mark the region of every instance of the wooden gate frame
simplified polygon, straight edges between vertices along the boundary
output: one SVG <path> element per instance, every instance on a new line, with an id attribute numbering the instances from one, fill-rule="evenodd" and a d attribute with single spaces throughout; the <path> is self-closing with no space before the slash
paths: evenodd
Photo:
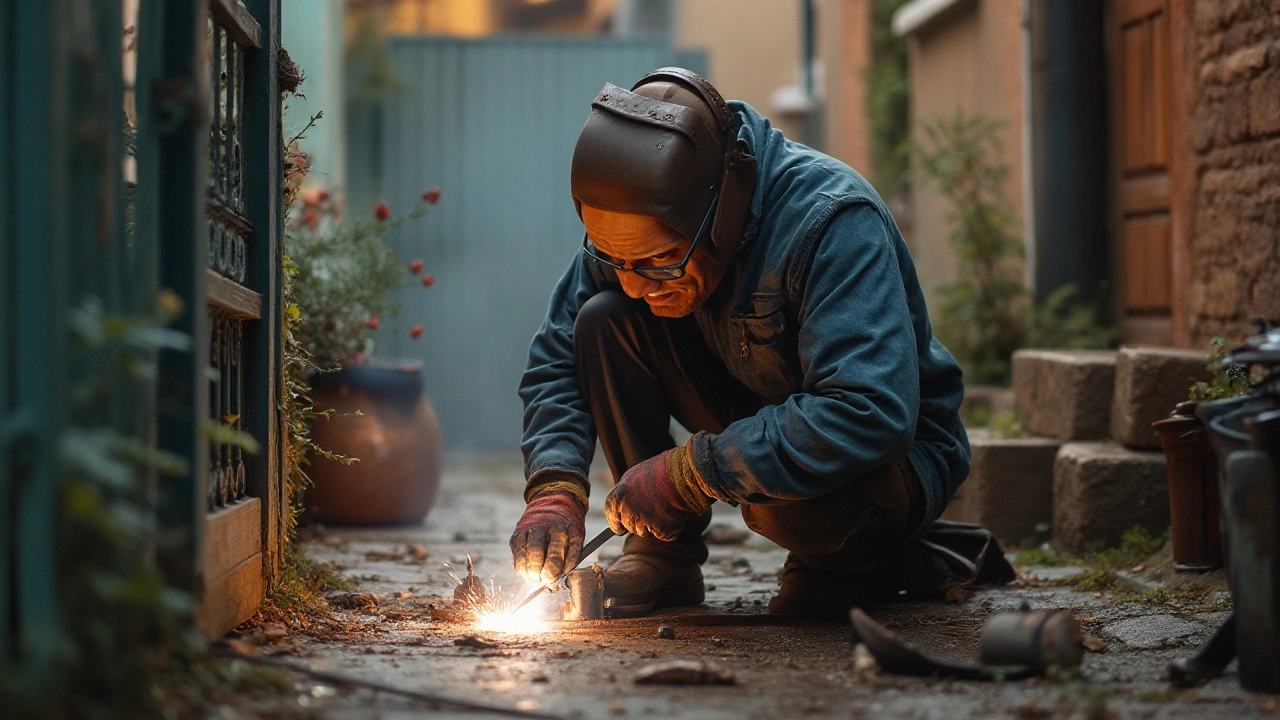
<path id="1" fill-rule="evenodd" d="M 162 352 L 159 376 L 169 382 L 157 420 L 157 446 L 189 460 L 191 476 L 160 480 L 160 527 L 184 541 L 164 548 L 157 559 L 172 585 L 192 592 L 198 603 L 195 624 L 207 638 L 219 636 L 254 613 L 279 569 L 284 543 L 283 463 L 278 384 L 282 349 L 280 291 L 282 266 L 281 139 L 280 97 L 277 73 L 280 38 L 280 0 L 141 0 L 138 39 L 138 243 L 157 247 L 157 285 L 175 291 L 186 303 L 174 327 L 193 338 L 190 352 Z M 245 216 L 255 236 L 248 246 L 246 285 L 250 294 L 208 268 L 209 221 L 207 217 L 211 82 L 204 66 L 209 15 L 243 35 L 256 24 L 258 49 L 245 52 L 244 160 Z M 243 429 L 257 440 L 262 450 L 246 459 L 250 501 L 212 513 L 207 511 L 206 495 L 209 442 L 207 438 L 210 329 L 206 307 L 210 304 L 243 312 L 252 305 L 260 320 L 246 324 L 243 358 L 250 371 L 245 375 Z"/>
<path id="2" fill-rule="evenodd" d="M 285 539 L 281 426 L 277 400 L 282 345 L 280 295 L 282 248 L 281 164 L 282 148 L 278 62 L 280 43 L 280 0 L 209 0 L 212 17 L 244 48 L 243 141 L 245 216 L 251 228 L 244 288 L 204 267 L 208 305 L 245 320 L 242 362 L 247 369 L 243 389 L 244 407 L 243 428 L 259 442 L 262 451 L 246 458 L 248 499 L 207 513 L 200 562 L 196 624 L 207 637 L 219 636 L 253 614 L 265 596 L 268 583 L 278 572 Z"/>

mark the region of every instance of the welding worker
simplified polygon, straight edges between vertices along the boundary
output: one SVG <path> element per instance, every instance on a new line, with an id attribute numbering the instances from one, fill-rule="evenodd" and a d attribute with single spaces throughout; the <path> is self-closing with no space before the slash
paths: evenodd
<path id="1" fill-rule="evenodd" d="M 572 199 L 586 230 L 583 245 L 552 292 L 547 315 L 533 339 L 519 390 L 524 406 L 525 510 L 510 541 L 516 570 L 535 583 L 552 582 L 573 568 L 583 543 L 589 467 L 598 438 L 616 483 L 603 502 L 607 522 L 626 537 L 622 556 L 604 572 L 605 594 L 615 616 L 639 616 L 662 606 L 699 605 L 704 599 L 705 530 L 715 501 L 738 506 L 748 527 L 790 551 L 770 613 L 837 618 L 877 595 L 943 586 L 951 576 L 921 540 L 968 473 L 971 449 L 957 412 L 962 398 L 962 370 L 933 335 L 913 261 L 888 208 L 870 184 L 846 164 L 788 139 L 754 108 L 742 102 L 726 102 L 706 80 L 682 68 L 663 68 L 643 76 L 630 91 L 607 83 L 596 97 L 575 146 L 571 168 Z M 677 446 L 670 432 L 671 417 L 693 435 Z"/>

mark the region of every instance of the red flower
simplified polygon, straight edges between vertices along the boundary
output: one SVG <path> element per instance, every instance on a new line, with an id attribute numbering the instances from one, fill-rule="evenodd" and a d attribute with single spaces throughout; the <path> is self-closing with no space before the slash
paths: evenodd
<path id="1" fill-rule="evenodd" d="M 424 264 L 422 260 L 416 259 L 409 264 L 409 268 L 412 273 L 415 274 L 419 273 L 422 269 Z"/>
<path id="2" fill-rule="evenodd" d="M 415 325 L 411 328 L 410 333 L 411 337 L 415 339 L 422 335 L 423 331 L 423 326 L 419 325 Z"/>
<path id="3" fill-rule="evenodd" d="M 385 221 L 391 216 L 391 210 L 385 203 L 379 203 L 375 208 L 375 216 L 380 221 Z"/>
<path id="4" fill-rule="evenodd" d="M 375 314 L 375 316 L 371 316 L 368 322 L 369 327 L 373 329 L 379 329 L 379 320 Z"/>
<path id="5" fill-rule="evenodd" d="M 433 186 L 430 190 L 421 190 L 421 196 L 424 201 L 431 204 L 437 203 L 441 195 L 441 189 L 437 186 Z"/>
<path id="6" fill-rule="evenodd" d="M 316 197 L 319 203 L 323 203 L 327 201 L 330 197 L 330 192 L 326 189 L 321 188 L 318 192 Z"/>
<path id="7" fill-rule="evenodd" d="M 300 219 L 303 224 L 312 229 L 316 228 L 320 219 L 318 213 L 313 209 L 307 209 L 302 215 Z"/>
<path id="8" fill-rule="evenodd" d="M 425 287 L 429 287 L 433 285 L 434 279 L 433 275 L 427 274 L 422 277 L 422 283 Z"/>

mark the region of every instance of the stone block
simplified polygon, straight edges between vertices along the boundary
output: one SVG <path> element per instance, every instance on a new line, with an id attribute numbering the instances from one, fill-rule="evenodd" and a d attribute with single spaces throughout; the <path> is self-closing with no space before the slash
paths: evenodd
<path id="1" fill-rule="evenodd" d="M 1110 418 L 1115 376 L 1116 351 L 1018 350 L 1012 356 L 1012 377 L 1016 411 L 1024 428 L 1037 435 L 1044 435 L 1064 441 L 1102 439 L 1110 436 Z"/>
<path id="2" fill-rule="evenodd" d="M 1138 525 L 1154 535 L 1162 534 L 1170 524 L 1165 456 L 1161 452 L 1132 450 L 1113 443 L 1064 443 L 1055 459 L 1053 497 L 1053 546 L 1059 550 L 1078 552 L 1095 542 L 1111 546 L 1117 544 L 1125 531 Z"/>
<path id="3" fill-rule="evenodd" d="M 1210 376 L 1206 368 L 1207 355 L 1204 351 L 1159 347 L 1130 346 L 1121 348 L 1117 354 L 1114 396 L 1111 413 L 1111 435 L 1114 440 L 1130 448 L 1160 449 L 1160 443 L 1150 424 L 1167 417 L 1177 403 L 1188 399 L 1190 388 L 1195 381 L 1208 381 Z"/>
<path id="4" fill-rule="evenodd" d="M 975 430 L 970 433 L 972 461 L 970 473 L 943 515 L 945 519 L 982 524 L 993 532 L 1005 545 L 1017 545 L 1036 535 L 1037 525 L 1052 523 L 1053 477 L 1055 458 L 1061 443 L 1050 438 L 1028 438 L 1008 439 L 992 438 L 986 430 Z"/>

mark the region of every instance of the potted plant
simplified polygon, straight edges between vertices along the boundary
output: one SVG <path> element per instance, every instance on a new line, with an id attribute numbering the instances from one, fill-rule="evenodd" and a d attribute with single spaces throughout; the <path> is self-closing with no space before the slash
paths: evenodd
<path id="1" fill-rule="evenodd" d="M 341 206 L 321 187 L 298 192 L 301 209 L 289 222 L 286 267 L 291 274 L 294 304 L 288 309 L 295 342 L 309 354 L 313 365 L 307 379 L 315 412 L 310 425 L 311 441 L 322 451 L 311 453 L 307 474 L 310 480 L 302 501 L 306 521 L 339 524 L 402 524 L 420 522 L 430 510 L 438 494 L 442 442 L 437 418 L 424 392 L 421 362 L 372 360 L 376 332 L 405 332 L 416 340 L 424 333 L 421 324 L 406 328 L 383 327 L 384 320 L 395 316 L 400 309 L 392 304 L 391 291 L 409 283 L 430 288 L 434 277 L 424 273 L 422 260 L 402 261 L 384 243 L 385 232 L 422 216 L 439 198 L 439 188 L 423 191 L 424 205 L 395 219 L 386 205 L 379 202 L 371 220 L 353 222 L 342 219 Z"/>
<path id="2" fill-rule="evenodd" d="M 1226 340 L 1216 336 L 1211 343 L 1207 367 L 1211 375 L 1210 382 L 1198 381 L 1192 386 L 1189 400 L 1178 404 L 1170 417 L 1153 423 L 1167 460 L 1174 568 L 1183 571 L 1206 571 L 1222 566 L 1224 559 L 1220 520 L 1219 461 L 1210 440 L 1208 431 L 1196 412 L 1201 403 L 1237 397 L 1251 386 L 1253 379 L 1243 367 L 1224 364 Z"/>

